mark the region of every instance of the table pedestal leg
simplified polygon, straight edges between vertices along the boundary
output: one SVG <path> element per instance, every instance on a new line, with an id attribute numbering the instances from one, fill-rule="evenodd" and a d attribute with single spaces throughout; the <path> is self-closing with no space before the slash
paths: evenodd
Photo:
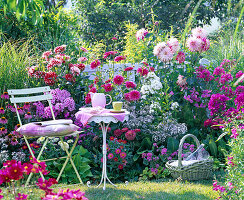
<path id="1" fill-rule="evenodd" d="M 98 187 L 104 182 L 103 190 L 107 189 L 106 188 L 106 181 L 107 179 L 109 183 L 116 187 L 117 187 L 117 186 L 113 184 L 107 176 L 107 167 L 106 169 L 107 163 L 107 150 L 106 139 L 106 135 L 108 128 L 109 124 L 108 122 L 107 127 L 104 122 L 101 122 L 100 124 L 102 129 L 103 137 L 103 161 L 102 176 L 101 180 L 98 186 L 96 187 Z"/>

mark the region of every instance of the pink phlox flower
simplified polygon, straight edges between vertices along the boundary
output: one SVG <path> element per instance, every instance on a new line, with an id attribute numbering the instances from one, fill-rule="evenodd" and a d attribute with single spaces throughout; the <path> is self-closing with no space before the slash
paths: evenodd
<path id="1" fill-rule="evenodd" d="M 49 61 L 49 56 L 52 55 L 52 51 L 47 51 L 42 54 L 42 58 L 46 60 L 47 61 Z"/>

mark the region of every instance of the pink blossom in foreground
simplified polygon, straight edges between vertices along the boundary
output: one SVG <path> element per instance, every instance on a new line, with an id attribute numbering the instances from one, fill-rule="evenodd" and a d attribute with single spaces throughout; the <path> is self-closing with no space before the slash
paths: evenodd
<path id="1" fill-rule="evenodd" d="M 2 99 L 9 99 L 9 97 L 8 92 L 4 92 L 1 96 Z"/>
<path id="2" fill-rule="evenodd" d="M 109 92 L 112 91 L 113 87 L 114 86 L 110 83 L 109 83 L 105 85 L 104 86 L 105 92 Z"/>

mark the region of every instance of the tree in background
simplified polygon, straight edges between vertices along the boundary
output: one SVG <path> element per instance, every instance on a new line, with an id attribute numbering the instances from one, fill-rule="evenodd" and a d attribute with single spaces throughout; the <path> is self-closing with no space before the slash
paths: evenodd
<path id="1" fill-rule="evenodd" d="M 147 0 L 76 0 L 74 1 L 76 6 L 76 11 L 82 16 L 81 33 L 86 40 L 92 41 L 97 40 L 99 41 L 105 38 L 110 38 L 117 34 L 123 34 L 125 30 L 124 23 L 130 21 L 130 23 L 137 23 L 140 28 L 149 25 L 158 21 L 161 29 L 169 30 L 172 25 L 175 32 L 184 27 L 195 6 L 200 2 L 200 5 L 195 16 L 194 21 L 195 25 L 205 24 L 209 24 L 211 19 L 215 17 L 222 19 L 226 18 L 227 13 L 231 13 L 233 17 L 233 10 L 239 11 L 242 5 L 240 0 L 216 0 L 212 1 L 200 0 Z"/>

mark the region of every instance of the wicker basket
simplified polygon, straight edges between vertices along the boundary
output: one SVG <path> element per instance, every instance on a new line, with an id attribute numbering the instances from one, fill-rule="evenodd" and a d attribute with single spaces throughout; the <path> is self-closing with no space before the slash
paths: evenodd
<path id="1" fill-rule="evenodd" d="M 182 165 L 182 150 L 183 144 L 186 138 L 191 137 L 194 139 L 198 148 L 200 145 L 200 144 L 198 140 L 195 136 L 191 134 L 187 134 L 181 139 L 178 151 L 178 166 L 175 166 L 171 165 L 175 160 L 168 161 L 166 164 L 166 166 L 169 170 L 170 171 L 173 178 L 179 178 L 179 177 L 184 180 L 190 180 L 188 181 L 196 180 L 207 179 L 212 178 L 213 166 L 213 160 L 209 159 L 198 161 L 195 162 L 189 165 L 185 166 Z"/>

